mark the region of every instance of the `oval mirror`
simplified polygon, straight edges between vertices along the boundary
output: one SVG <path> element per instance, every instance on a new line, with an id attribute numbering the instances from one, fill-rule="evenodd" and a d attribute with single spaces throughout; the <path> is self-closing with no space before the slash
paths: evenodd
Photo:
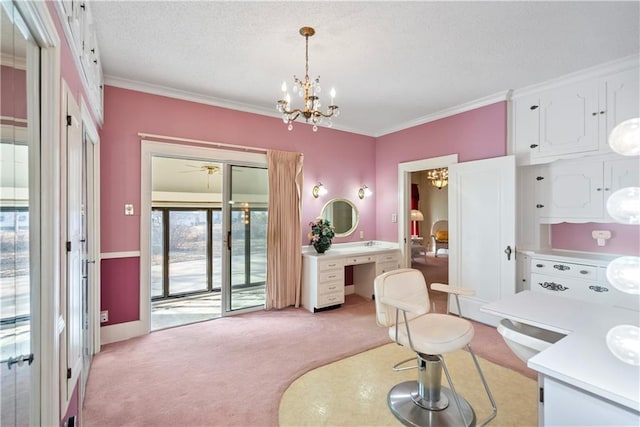
<path id="1" fill-rule="evenodd" d="M 340 198 L 336 198 L 327 202 L 323 208 L 321 214 L 322 218 L 329 220 L 334 228 L 336 237 L 344 237 L 354 233 L 359 221 L 359 216 L 357 208 L 350 200 Z"/>

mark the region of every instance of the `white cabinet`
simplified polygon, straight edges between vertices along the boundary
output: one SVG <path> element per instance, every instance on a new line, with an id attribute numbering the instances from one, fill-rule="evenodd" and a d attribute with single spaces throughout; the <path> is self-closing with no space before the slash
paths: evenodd
<path id="1" fill-rule="evenodd" d="M 640 162 L 635 158 L 622 158 L 618 156 L 610 156 L 605 158 L 593 158 L 576 161 L 557 161 L 548 165 L 541 165 L 536 167 L 535 177 L 528 177 L 529 181 L 534 187 L 536 215 L 541 223 L 578 222 L 615 222 L 609 216 L 606 210 L 606 201 L 611 194 L 621 188 L 640 185 Z"/>
<path id="2" fill-rule="evenodd" d="M 574 262 L 568 261 L 564 258 L 548 256 L 538 257 L 534 254 L 530 259 L 530 290 L 556 296 L 560 296 L 577 300 L 610 306 L 614 306 L 637 311 L 640 309 L 637 299 L 630 298 L 624 293 L 609 284 L 606 278 L 606 268 L 607 262 L 603 260 L 598 262 L 578 259 Z"/>
<path id="3" fill-rule="evenodd" d="M 540 426 L 629 426 L 638 425 L 640 420 L 637 412 L 601 397 L 585 391 L 579 388 L 550 377 L 541 375 L 542 388 L 541 397 L 543 401 L 539 403 L 541 416 L 539 422 Z"/>
<path id="4" fill-rule="evenodd" d="M 321 255 L 314 253 L 303 253 L 302 299 L 302 306 L 312 312 L 336 307 L 345 302 L 345 294 L 355 293 L 367 298 L 372 298 L 374 293 L 373 282 L 376 276 L 384 272 L 399 268 L 400 252 L 396 249 L 373 249 L 360 246 L 336 250 L 334 245 L 331 252 Z M 345 269 L 348 265 L 353 267 L 353 285 L 345 286 Z"/>
<path id="5" fill-rule="evenodd" d="M 608 146 L 607 138 L 611 130 L 619 123 L 630 118 L 639 116 L 639 100 L 638 67 L 575 81 L 520 96 L 515 95 L 513 109 L 514 149 L 519 164 L 535 164 L 546 163 L 559 159 L 611 152 Z"/>

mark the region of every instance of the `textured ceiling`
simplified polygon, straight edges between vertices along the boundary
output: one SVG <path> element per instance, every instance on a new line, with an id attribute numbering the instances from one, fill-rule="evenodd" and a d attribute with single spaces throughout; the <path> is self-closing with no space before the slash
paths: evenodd
<path id="1" fill-rule="evenodd" d="M 297 33 L 301 26 L 313 26 L 317 32 L 309 41 L 309 77 L 321 76 L 324 96 L 335 86 L 341 116 L 333 121 L 335 128 L 373 136 L 378 136 L 419 123 L 429 116 L 456 106 L 523 87 L 640 52 L 639 2 L 528 2 L 326 2 L 92 1 L 91 5 L 107 84 L 158 92 L 168 88 L 185 97 L 216 105 L 278 117 L 274 102 L 281 96 L 280 87 L 285 79 L 290 88 L 293 74 L 304 76 L 304 38 Z"/>

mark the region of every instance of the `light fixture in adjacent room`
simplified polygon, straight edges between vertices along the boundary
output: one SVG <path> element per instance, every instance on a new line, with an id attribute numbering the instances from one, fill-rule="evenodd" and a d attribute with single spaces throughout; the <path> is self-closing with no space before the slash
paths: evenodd
<path id="1" fill-rule="evenodd" d="M 420 210 L 412 209 L 410 212 L 410 220 L 413 221 L 424 221 L 424 217 L 421 211 Z"/>
<path id="2" fill-rule="evenodd" d="M 283 122 L 287 124 L 290 132 L 293 128 L 293 122 L 302 116 L 307 123 L 312 123 L 314 133 L 318 129 L 317 125 L 326 122 L 327 127 L 331 127 L 332 123 L 331 118 L 339 115 L 339 108 L 334 103 L 335 93 L 335 89 L 331 89 L 331 102 L 326 111 L 322 112 L 319 94 L 321 91 L 319 76 L 312 80 L 309 77 L 308 42 L 309 38 L 315 34 L 315 30 L 310 27 L 302 27 L 299 31 L 301 35 L 305 37 L 305 75 L 303 81 L 294 75 L 294 79 L 293 92 L 303 99 L 303 105 L 299 108 L 293 108 L 291 105 L 291 98 L 287 90 L 286 81 L 282 85 L 283 99 L 277 101 L 277 109 L 282 115 Z"/>
<path id="3" fill-rule="evenodd" d="M 439 168 L 427 171 L 427 178 L 434 187 L 441 189 L 448 185 L 448 168 Z"/>
<path id="4" fill-rule="evenodd" d="M 365 185 L 363 185 L 358 191 L 358 197 L 361 199 L 363 199 L 372 195 L 373 194 L 371 190 Z"/>
<path id="5" fill-rule="evenodd" d="M 328 191 L 326 187 L 320 182 L 313 187 L 312 193 L 314 198 L 319 198 L 317 197 L 322 196 L 326 195 Z"/>

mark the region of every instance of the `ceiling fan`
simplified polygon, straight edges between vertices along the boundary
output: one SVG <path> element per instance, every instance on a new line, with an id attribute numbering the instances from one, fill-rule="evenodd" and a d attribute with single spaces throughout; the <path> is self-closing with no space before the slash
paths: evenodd
<path id="1" fill-rule="evenodd" d="M 213 175 L 221 170 L 220 166 L 206 164 L 198 166 L 196 165 L 186 164 L 187 167 L 196 168 L 196 170 L 183 171 L 180 173 L 202 172 L 206 172 L 207 176 L 207 189 L 211 188 L 210 187 L 210 180 Z"/>

